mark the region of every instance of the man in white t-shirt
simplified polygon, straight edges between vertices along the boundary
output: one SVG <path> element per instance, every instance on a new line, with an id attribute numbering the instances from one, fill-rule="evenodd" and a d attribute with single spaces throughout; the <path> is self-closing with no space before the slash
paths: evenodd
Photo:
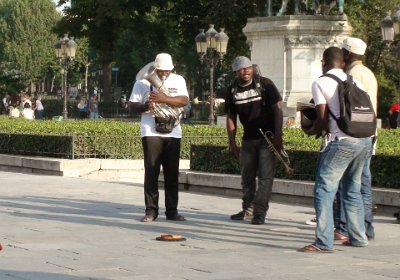
<path id="1" fill-rule="evenodd" d="M 315 131 L 325 130 L 330 132 L 325 139 L 326 146 L 320 151 L 317 166 L 314 191 L 314 202 L 317 224 L 315 241 L 300 250 L 304 252 L 332 252 L 334 239 L 333 202 L 341 179 L 344 202 L 344 208 L 347 219 L 347 227 L 349 238 L 343 245 L 363 247 L 368 245 L 368 240 L 365 233 L 363 201 L 361 195 L 361 176 L 365 161 L 368 157 L 372 143 L 371 137 L 361 138 L 351 137 L 340 130 L 334 118 L 328 112 L 339 118 L 340 112 L 338 93 L 338 83 L 330 77 L 322 76 L 312 84 L 312 93 L 317 113 L 317 119 L 311 129 Z M 336 47 L 329 47 L 323 52 L 322 69 L 324 74 L 332 74 L 344 81 L 347 77 L 343 70 L 345 66 L 343 51 Z"/>
<path id="2" fill-rule="evenodd" d="M 178 181 L 180 152 L 182 132 L 180 123 L 173 127 L 172 131 L 161 133 L 156 130 L 156 124 L 154 112 L 154 104 L 164 104 L 178 108 L 184 107 L 189 101 L 185 79 L 181 76 L 171 72 L 174 67 L 171 56 L 165 53 L 161 53 L 157 55 L 152 67 L 154 67 L 156 74 L 163 83 L 163 86 L 158 89 L 145 79 L 141 79 L 136 82 L 134 86 L 129 100 L 130 108 L 132 112 L 141 114 L 141 134 L 144 153 L 145 177 L 144 182 L 145 204 L 146 205 L 145 216 L 140 220 L 143 222 L 152 222 L 158 217 L 159 211 L 159 203 L 158 180 L 161 166 L 163 167 L 164 181 L 166 217 L 168 220 L 185 221 L 184 217 L 178 213 Z M 164 91 L 166 88 L 168 96 Z"/>

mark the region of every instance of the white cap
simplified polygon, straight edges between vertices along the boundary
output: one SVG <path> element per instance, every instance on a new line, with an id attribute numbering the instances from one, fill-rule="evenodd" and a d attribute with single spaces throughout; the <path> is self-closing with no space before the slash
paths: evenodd
<path id="1" fill-rule="evenodd" d="M 153 65 L 154 67 L 155 68 L 159 70 L 164 70 L 169 71 L 173 70 L 174 66 L 173 64 L 171 55 L 170 55 L 166 53 L 159 53 L 156 57 Z"/>
<path id="2" fill-rule="evenodd" d="M 250 59 L 244 56 L 239 56 L 235 58 L 232 64 L 232 69 L 234 72 L 238 71 L 243 68 L 247 68 L 253 66 L 253 65 Z"/>
<path id="3" fill-rule="evenodd" d="M 359 55 L 364 55 L 367 47 L 367 44 L 362 40 L 358 38 L 352 37 L 348 37 L 350 38 L 345 39 L 343 43 L 340 47 L 340 48 L 345 49 L 350 52 Z"/>

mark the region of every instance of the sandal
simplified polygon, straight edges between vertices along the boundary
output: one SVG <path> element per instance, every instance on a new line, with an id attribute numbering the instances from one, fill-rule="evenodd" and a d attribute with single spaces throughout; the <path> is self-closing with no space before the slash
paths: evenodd
<path id="1" fill-rule="evenodd" d="M 349 240 L 348 237 L 336 231 L 334 233 L 334 240 L 344 241 L 348 241 Z"/>
<path id="2" fill-rule="evenodd" d="M 333 253 L 334 251 L 332 250 L 322 249 L 312 244 L 310 245 L 308 245 L 298 250 L 299 252 L 316 253 Z"/>
<path id="3" fill-rule="evenodd" d="M 152 215 L 145 215 L 141 220 L 141 222 L 151 222 L 155 220 L 157 218 Z"/>
<path id="4" fill-rule="evenodd" d="M 343 242 L 342 245 L 346 246 L 361 247 L 365 247 L 368 245 L 355 245 L 349 240 L 347 240 Z"/>

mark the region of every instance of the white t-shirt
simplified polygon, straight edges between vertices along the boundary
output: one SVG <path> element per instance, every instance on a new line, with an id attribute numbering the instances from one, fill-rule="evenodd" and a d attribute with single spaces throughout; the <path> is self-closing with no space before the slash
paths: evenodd
<path id="1" fill-rule="evenodd" d="M 330 110 L 334 116 L 338 118 L 340 115 L 340 110 L 338 94 L 338 83 L 333 79 L 329 77 L 321 77 L 312 84 L 312 94 L 314 101 L 315 105 L 328 104 Z M 336 137 L 341 138 L 350 136 L 341 131 L 338 126 L 335 119 L 329 114 L 329 130 L 333 140 Z M 332 74 L 336 76 L 343 81 L 347 79 L 347 75 L 343 71 L 342 69 L 331 69 L 326 73 Z M 363 88 L 360 82 L 353 77 L 353 81 L 357 84 L 358 87 Z"/>
<path id="2" fill-rule="evenodd" d="M 22 112 L 23 117 L 26 119 L 32 120 L 35 119 L 34 111 L 30 108 L 24 108 Z"/>
<path id="3" fill-rule="evenodd" d="M 44 110 L 44 107 L 42 103 L 38 98 L 35 103 L 36 105 L 36 109 L 37 111 Z"/>
<path id="4" fill-rule="evenodd" d="M 148 111 L 141 114 L 141 137 L 150 136 L 171 137 L 178 138 L 182 138 L 182 133 L 181 126 L 177 125 L 172 131 L 171 133 L 160 133 L 155 130 L 155 120 L 153 112 Z M 164 86 L 168 89 L 170 96 L 184 96 L 188 97 L 188 93 L 185 81 L 183 77 L 177 74 L 171 73 L 168 77 L 164 82 Z M 150 91 L 150 84 L 147 80 L 143 79 L 135 82 L 129 101 L 132 102 L 137 102 L 143 104 L 148 100 Z M 156 90 L 153 86 L 153 91 L 157 91 Z"/>

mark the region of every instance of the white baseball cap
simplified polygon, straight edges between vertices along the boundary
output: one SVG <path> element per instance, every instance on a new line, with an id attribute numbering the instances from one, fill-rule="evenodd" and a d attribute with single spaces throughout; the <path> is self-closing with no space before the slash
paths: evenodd
<path id="1" fill-rule="evenodd" d="M 173 64 L 171 55 L 170 55 L 166 53 L 159 53 L 156 57 L 153 65 L 154 67 L 155 68 L 159 70 L 164 70 L 169 71 L 173 70 L 174 66 Z"/>
<path id="2" fill-rule="evenodd" d="M 350 38 L 345 39 L 343 43 L 340 47 L 340 48 L 345 49 L 350 52 L 359 55 L 364 55 L 367 47 L 367 44 L 362 40 L 358 38 L 352 37 L 348 37 Z"/>
<path id="3" fill-rule="evenodd" d="M 232 64 L 232 69 L 234 72 L 238 71 L 243 68 L 247 68 L 253 65 L 250 59 L 244 56 L 239 56 L 235 58 Z"/>

